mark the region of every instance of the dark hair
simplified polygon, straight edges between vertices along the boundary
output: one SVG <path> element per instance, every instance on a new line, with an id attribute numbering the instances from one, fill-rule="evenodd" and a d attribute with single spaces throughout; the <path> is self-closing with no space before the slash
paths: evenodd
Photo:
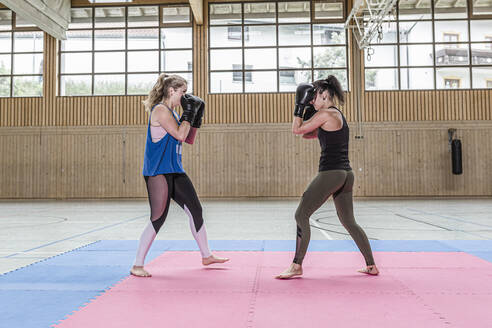
<path id="1" fill-rule="evenodd" d="M 316 93 L 321 93 L 327 90 L 330 96 L 333 100 L 337 99 L 340 105 L 344 105 L 344 93 L 341 85 L 338 79 L 334 75 L 330 75 L 325 79 L 321 79 L 314 82 L 313 83 L 314 88 Z"/>

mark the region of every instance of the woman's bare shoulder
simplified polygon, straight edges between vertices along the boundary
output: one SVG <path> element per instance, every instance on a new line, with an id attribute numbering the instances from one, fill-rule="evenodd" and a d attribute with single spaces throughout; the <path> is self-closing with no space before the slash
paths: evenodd
<path id="1" fill-rule="evenodd" d="M 336 109 L 334 108 L 329 108 L 323 111 L 325 116 L 326 122 L 325 124 L 328 124 L 330 127 L 330 129 L 338 130 L 339 129 L 343 126 L 343 121 L 341 113 Z"/>

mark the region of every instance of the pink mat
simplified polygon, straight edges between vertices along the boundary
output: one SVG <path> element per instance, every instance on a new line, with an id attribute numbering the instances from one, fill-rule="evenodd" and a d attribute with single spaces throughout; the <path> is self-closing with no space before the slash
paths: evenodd
<path id="1" fill-rule="evenodd" d="M 271 278 L 285 268 L 293 258 L 290 252 L 222 252 L 218 254 L 232 258 L 229 263 L 206 268 L 201 266 L 199 252 L 166 252 L 146 267 L 154 276 L 149 279 L 128 277 L 55 327 L 290 327 L 308 326 L 317 327 L 360 327 L 365 325 L 387 327 L 491 327 L 492 317 L 488 314 L 492 298 L 492 264 L 466 253 L 375 253 L 376 260 L 382 272 L 378 278 L 356 273 L 363 263 L 360 252 L 309 252 L 305 261 L 303 278 L 283 281 Z"/>

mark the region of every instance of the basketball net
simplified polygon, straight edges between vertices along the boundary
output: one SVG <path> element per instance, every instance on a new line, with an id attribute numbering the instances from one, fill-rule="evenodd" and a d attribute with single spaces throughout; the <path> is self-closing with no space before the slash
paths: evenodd
<path id="1" fill-rule="evenodd" d="M 397 0 L 355 0 L 351 11 L 345 23 L 345 29 L 351 29 L 360 49 L 367 49 L 366 53 L 369 60 L 373 53 L 373 49 L 371 49 L 370 44 L 376 35 L 378 36 L 378 40 L 381 41 L 383 36 L 382 25 L 383 21 L 389 18 L 390 15 L 395 16 L 396 6 Z"/>

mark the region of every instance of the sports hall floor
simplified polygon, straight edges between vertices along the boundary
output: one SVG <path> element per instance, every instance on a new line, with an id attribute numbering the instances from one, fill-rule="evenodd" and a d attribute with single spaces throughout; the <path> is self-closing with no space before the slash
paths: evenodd
<path id="1" fill-rule="evenodd" d="M 149 210 L 147 201 L 0 201 L 0 327 L 288 327 L 492 327 L 492 199 L 382 200 L 355 200 L 356 219 L 368 234 L 381 275 L 376 277 L 356 273 L 364 265 L 362 257 L 338 221 L 331 199 L 312 216 L 312 243 L 304 263 L 304 277 L 287 281 L 274 280 L 272 276 L 286 269 L 291 260 L 294 248 L 295 224 L 293 217 L 298 200 L 204 200 L 202 205 L 211 248 L 218 254 L 230 257 L 230 263 L 202 268 L 199 253 L 190 231 L 186 214 L 173 202 L 167 219 L 147 257 L 147 268 L 153 275 L 151 279 L 130 277 L 128 272 L 133 260 L 139 236 L 148 220 Z"/>

